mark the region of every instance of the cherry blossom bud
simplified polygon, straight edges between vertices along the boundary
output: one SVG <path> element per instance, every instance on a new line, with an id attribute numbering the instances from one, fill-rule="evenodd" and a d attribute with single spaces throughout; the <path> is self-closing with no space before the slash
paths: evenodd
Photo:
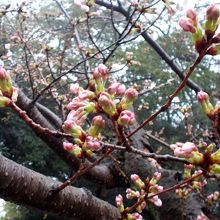
<path id="1" fill-rule="evenodd" d="M 185 32 L 189 32 L 194 33 L 196 32 L 196 29 L 192 20 L 188 18 L 182 18 L 181 20 L 180 18 L 179 24 Z"/>
<path id="2" fill-rule="evenodd" d="M 126 89 L 125 85 L 120 83 L 116 83 L 118 82 L 111 84 L 108 89 L 108 92 L 110 95 L 119 96 L 123 95 Z"/>
<path id="3" fill-rule="evenodd" d="M 153 178 L 157 180 L 158 181 L 159 181 L 161 177 L 161 173 L 159 172 L 155 172 L 153 176 Z"/>
<path id="4" fill-rule="evenodd" d="M 210 5 L 207 9 L 206 14 L 206 18 L 208 21 L 217 22 L 220 16 L 220 11 L 219 7 L 215 4 Z"/>
<path id="5" fill-rule="evenodd" d="M 186 16 L 194 22 L 195 25 L 197 22 L 197 15 L 196 11 L 192 9 L 188 9 L 186 13 Z"/>
<path id="6" fill-rule="evenodd" d="M 118 195 L 117 195 L 115 199 L 116 203 L 117 206 L 120 212 L 123 212 L 124 211 L 123 198 L 120 194 Z"/>
<path id="7" fill-rule="evenodd" d="M 63 130 L 67 133 L 70 134 L 75 138 L 81 138 L 83 133 L 82 128 L 78 125 L 72 120 L 66 120 L 62 126 Z"/>
<path id="8" fill-rule="evenodd" d="M 89 128 L 88 133 L 90 135 L 94 137 L 97 137 L 101 131 L 105 126 L 105 120 L 101 117 L 103 116 L 95 116 L 92 121 L 92 126 Z"/>
<path id="9" fill-rule="evenodd" d="M 103 64 L 99 64 L 98 67 L 98 71 L 101 73 L 103 80 L 106 80 L 106 76 L 108 72 L 108 70 L 107 66 L 106 66 Z"/>
<path id="10" fill-rule="evenodd" d="M 111 116 L 115 115 L 116 111 L 116 107 L 113 101 L 108 93 L 104 92 L 102 92 L 99 97 L 98 102 L 98 103 L 105 113 L 106 113 L 110 116 Z"/>
<path id="11" fill-rule="evenodd" d="M 208 39 L 212 37 L 215 33 L 215 32 L 218 27 L 219 23 L 220 11 L 219 7 L 215 4 L 212 5 L 207 8 L 206 15 L 206 21 L 204 25 L 205 32 Z"/>
<path id="12" fill-rule="evenodd" d="M 160 200 L 158 196 L 155 196 L 151 198 L 150 201 L 154 203 L 154 205 L 158 206 L 158 207 L 162 206 L 162 201 Z"/>
<path id="13" fill-rule="evenodd" d="M 197 98 L 201 105 L 203 110 L 207 116 L 208 115 L 211 119 L 212 114 L 214 110 L 214 108 L 211 103 L 210 103 L 208 94 L 203 91 L 200 91 L 199 93 L 198 91 Z"/>
<path id="14" fill-rule="evenodd" d="M 10 105 L 11 101 L 10 99 L 4 96 L 0 96 L 0 108 L 8 107 Z"/>
<path id="15" fill-rule="evenodd" d="M 91 136 L 87 136 L 84 144 L 83 147 L 89 148 L 91 151 L 96 151 L 100 149 L 100 143 L 97 138 L 95 138 Z"/>
<path id="16" fill-rule="evenodd" d="M 159 184 L 155 184 L 151 186 L 150 186 L 149 190 L 150 192 L 155 194 L 163 191 L 163 186 L 157 185 Z"/>
<path id="17" fill-rule="evenodd" d="M 69 151 L 73 150 L 74 146 L 72 143 L 64 142 L 63 143 L 63 148 L 67 151 Z"/>
<path id="18" fill-rule="evenodd" d="M 122 99 L 120 103 L 120 108 L 123 110 L 130 108 L 135 100 L 136 98 L 137 100 L 138 94 L 137 90 L 133 88 L 130 88 L 126 90 Z"/>
<path id="19" fill-rule="evenodd" d="M 75 95 L 77 95 L 79 92 L 80 87 L 78 83 L 74 83 L 76 84 L 71 84 L 70 87 L 70 92 L 74 94 Z"/>
<path id="20" fill-rule="evenodd" d="M 129 187 L 126 191 L 126 196 L 128 199 L 139 198 L 140 194 L 140 192 L 139 191 L 135 191 L 130 188 Z"/>
<path id="21" fill-rule="evenodd" d="M 83 100 L 88 99 L 93 99 L 95 96 L 94 92 L 87 90 L 82 90 L 80 91 L 79 92 L 78 97 Z"/>
<path id="22" fill-rule="evenodd" d="M 204 101 L 209 100 L 209 96 L 206 92 L 202 91 L 199 91 L 197 95 L 197 98 L 199 102 L 203 102 Z"/>
<path id="23" fill-rule="evenodd" d="M 86 106 L 87 103 L 89 103 L 85 100 L 80 99 L 79 97 L 75 97 L 71 102 L 67 104 L 66 108 L 69 110 L 77 110 L 78 108 Z"/>
<path id="24" fill-rule="evenodd" d="M 117 121 L 119 125 L 124 125 L 122 126 L 128 125 L 132 125 L 135 121 L 134 113 L 128 110 L 125 110 L 121 112 L 119 117 Z"/>
<path id="25" fill-rule="evenodd" d="M 78 158 L 81 158 L 82 156 L 82 150 L 78 145 L 74 144 L 76 145 L 71 144 L 73 143 L 63 142 L 63 147 L 64 149 Z"/>
<path id="26" fill-rule="evenodd" d="M 131 176 L 131 180 L 135 185 L 138 189 L 143 189 L 145 186 L 144 182 L 143 182 L 137 174 L 132 174 Z"/>
<path id="27" fill-rule="evenodd" d="M 127 102 L 132 102 L 138 97 L 138 93 L 136 89 L 132 88 L 130 88 L 126 90 L 124 96 L 126 98 Z"/>
<path id="28" fill-rule="evenodd" d="M 11 98 L 13 91 L 11 78 L 9 74 L 7 73 L 5 69 L 0 67 L 0 89 L 2 93 L 2 95 L 7 97 L 10 98 Z"/>

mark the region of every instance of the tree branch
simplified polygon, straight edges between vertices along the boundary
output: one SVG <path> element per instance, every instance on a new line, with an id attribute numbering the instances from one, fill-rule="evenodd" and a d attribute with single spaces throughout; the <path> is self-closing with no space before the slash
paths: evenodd
<path id="1" fill-rule="evenodd" d="M 184 72 L 174 61 L 159 44 L 148 35 L 147 32 L 143 32 L 141 35 L 145 40 L 157 53 L 169 66 L 179 77 L 182 81 L 184 78 Z M 112 6 L 112 5 L 101 0 L 96 0 L 95 3 L 99 5 L 103 6 L 107 8 L 118 12 L 125 16 L 128 21 L 129 18 L 129 12 L 122 7 L 118 6 Z M 189 79 L 186 84 L 193 90 L 197 93 L 201 90 L 202 90 L 201 87 L 191 80 Z"/>
<path id="2" fill-rule="evenodd" d="M 104 201 L 101 200 L 93 196 L 90 191 L 86 191 L 85 189 L 81 188 L 77 188 L 69 186 L 67 187 L 57 194 L 51 197 L 48 197 L 48 193 L 51 189 L 52 186 L 56 186 L 61 184 L 61 183 L 29 169 L 22 166 L 0 155 L 0 196 L 5 199 L 20 204 L 35 208 L 51 213 L 51 214 L 66 217 L 69 219 L 75 219 L 79 220 L 88 219 L 98 220 L 103 219 L 115 219 L 120 216 L 117 208 Z"/>

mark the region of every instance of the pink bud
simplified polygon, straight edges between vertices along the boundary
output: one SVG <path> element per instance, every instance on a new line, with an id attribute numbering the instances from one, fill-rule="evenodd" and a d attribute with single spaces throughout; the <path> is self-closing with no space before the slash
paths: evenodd
<path id="1" fill-rule="evenodd" d="M 72 143 L 64 142 L 63 143 L 63 148 L 67 151 L 72 151 L 74 149 L 74 145 Z"/>
<path id="2" fill-rule="evenodd" d="M 197 21 L 197 16 L 196 12 L 192 9 L 188 9 L 186 13 L 186 16 L 195 22 Z"/>
<path id="3" fill-rule="evenodd" d="M 116 111 L 116 107 L 113 101 L 110 96 L 107 92 L 102 92 L 99 97 L 98 102 L 98 103 L 105 113 L 106 113 L 111 116 L 115 115 Z"/>
<path id="4" fill-rule="evenodd" d="M 92 123 L 95 127 L 96 126 L 100 128 L 104 128 L 105 126 L 105 120 L 101 117 L 103 116 L 95 116 L 92 121 Z"/>
<path id="5" fill-rule="evenodd" d="M 96 139 L 98 138 L 94 138 L 90 136 L 87 136 L 85 141 L 84 146 L 88 148 L 93 151 L 97 150 L 95 151 L 99 150 L 100 146 L 100 144 L 98 140 Z"/>
<path id="6" fill-rule="evenodd" d="M 131 178 L 132 182 L 135 182 L 140 179 L 138 175 L 136 174 L 132 174 L 130 178 Z"/>
<path id="7" fill-rule="evenodd" d="M 159 172 L 155 172 L 153 176 L 153 178 L 157 180 L 158 181 L 159 181 L 161 177 L 161 173 Z"/>
<path id="8" fill-rule="evenodd" d="M 183 144 L 182 149 L 183 150 L 185 154 L 189 154 L 193 151 L 197 151 L 198 150 L 194 143 L 190 142 L 185 142 L 187 143 Z"/>
<path id="9" fill-rule="evenodd" d="M 184 18 L 180 19 L 179 24 L 183 29 L 185 32 L 189 32 L 194 33 L 196 32 L 196 29 L 195 28 L 192 20 L 188 18 L 186 18 L 182 19 Z"/>
<path id="10" fill-rule="evenodd" d="M 118 120 L 118 124 L 123 125 L 130 125 L 134 123 L 135 121 L 134 113 L 128 110 L 125 110 L 121 112 L 119 117 Z"/>
<path id="11" fill-rule="evenodd" d="M 136 89 L 132 88 L 130 88 L 126 90 L 124 95 L 126 98 L 128 102 L 132 102 L 138 97 L 138 93 Z"/>
<path id="12" fill-rule="evenodd" d="M 112 84 L 111 84 L 108 89 L 108 93 L 112 95 L 119 96 L 123 94 L 124 94 L 126 88 L 124 84 L 118 83 L 117 82 Z"/>
<path id="13" fill-rule="evenodd" d="M 202 91 L 199 91 L 197 95 L 197 98 L 199 102 L 203 102 L 204 101 L 209 100 L 209 96 L 206 92 Z"/>
<path id="14" fill-rule="evenodd" d="M 71 94 L 72 93 L 74 94 L 77 95 L 79 91 L 79 87 L 80 88 L 78 83 L 74 83 L 76 84 L 71 84 L 70 87 Z"/>
<path id="15" fill-rule="evenodd" d="M 117 195 L 115 200 L 116 202 L 116 204 L 118 207 L 123 205 L 123 198 L 120 194 L 118 195 Z"/>
<path id="16" fill-rule="evenodd" d="M 95 80 L 99 79 L 101 77 L 101 73 L 99 72 L 98 67 L 96 67 L 93 72 L 93 76 Z"/>
<path id="17" fill-rule="evenodd" d="M 103 64 L 99 64 L 98 67 L 98 71 L 102 74 L 100 75 L 105 76 L 107 74 L 108 70 L 108 68 Z"/>
<path id="18" fill-rule="evenodd" d="M 151 198 L 150 201 L 154 203 L 154 205 L 158 206 L 158 207 L 162 206 L 162 201 L 160 200 L 158 196 L 155 196 Z"/>
<path id="19" fill-rule="evenodd" d="M 207 9 L 206 14 L 206 19 L 209 21 L 217 22 L 220 15 L 220 11 L 219 7 L 215 4 L 210 5 Z"/>

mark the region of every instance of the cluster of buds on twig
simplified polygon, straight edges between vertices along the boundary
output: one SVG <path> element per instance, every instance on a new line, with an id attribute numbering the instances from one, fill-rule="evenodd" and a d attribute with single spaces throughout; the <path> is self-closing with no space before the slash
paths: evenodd
<path id="1" fill-rule="evenodd" d="M 220 19 L 220 7 L 215 4 L 213 4 L 208 7 L 206 11 L 206 19 L 203 28 L 201 26 L 198 21 L 198 19 L 196 11 L 192 9 L 187 10 L 186 18 L 182 18 L 179 22 L 180 26 L 182 27 L 184 31 L 193 33 L 192 34 L 193 42 L 198 53 L 200 53 L 205 47 L 206 49 L 206 54 L 213 55 L 215 55 L 220 54 L 220 33 L 216 33 L 216 31 L 218 27 Z M 207 43 L 209 40 L 208 49 L 207 47 Z"/>
<path id="2" fill-rule="evenodd" d="M 219 196 L 219 192 L 217 191 L 215 191 L 215 192 L 209 195 L 208 195 L 206 200 L 208 204 L 208 205 L 212 205 L 217 199 L 218 201 Z"/>
<path id="3" fill-rule="evenodd" d="M 202 190 L 202 189 L 207 183 L 206 179 L 202 176 L 201 176 L 195 177 L 200 174 L 202 174 L 202 171 L 200 170 L 196 170 L 192 175 L 192 169 L 195 167 L 191 164 L 186 164 L 184 165 L 183 180 L 187 180 L 188 179 L 193 178 L 190 182 L 187 183 L 182 187 L 178 189 L 176 189 L 176 193 L 180 199 L 186 200 L 191 192 L 194 190 L 199 191 L 197 190 Z"/>
<path id="4" fill-rule="evenodd" d="M 181 143 L 177 142 L 179 143 L 173 144 L 169 147 L 174 151 L 174 155 L 178 157 L 187 159 L 189 162 L 191 164 L 200 166 L 202 168 L 211 175 L 213 175 L 219 179 L 220 179 L 220 149 L 217 149 L 217 150 L 213 152 L 214 148 L 215 148 L 215 144 L 211 144 L 207 146 L 202 146 L 205 148 L 202 153 L 202 148 L 200 151 L 199 148 L 195 144 L 191 142 Z"/>
<path id="5" fill-rule="evenodd" d="M 120 194 L 116 197 L 116 204 L 123 218 L 123 219 L 132 220 L 141 220 L 142 216 L 140 214 L 147 205 L 147 202 L 151 202 L 155 205 L 157 206 L 161 206 L 162 202 L 156 194 L 161 192 L 163 191 L 163 187 L 157 184 L 161 177 L 161 173 L 157 172 L 156 171 L 151 179 L 147 178 L 145 182 L 143 182 L 137 174 L 132 174 L 131 176 L 131 180 L 134 187 L 132 188 L 128 188 L 126 191 L 126 198 L 130 200 L 133 199 L 137 199 L 137 203 L 133 206 L 137 212 L 133 213 L 129 213 L 133 211 L 135 210 L 131 210 L 132 209 L 128 207 L 126 208 L 124 207 L 123 198 Z"/>
<path id="6" fill-rule="evenodd" d="M 134 88 L 130 88 L 126 89 L 125 85 L 118 83 L 113 83 L 106 87 L 109 71 L 107 67 L 103 64 L 99 64 L 94 70 L 90 83 L 89 88 L 85 90 L 77 84 L 70 85 L 70 92 L 76 96 L 67 104 L 66 108 L 70 111 L 67 117 L 62 126 L 64 131 L 72 136 L 74 139 L 75 144 L 64 142 L 64 149 L 68 151 L 76 156 L 80 158 L 87 156 L 91 156 L 93 152 L 99 150 L 100 146 L 99 139 L 100 141 L 101 136 L 100 134 L 105 125 L 105 121 L 103 120 L 102 116 L 98 115 L 93 118 L 91 126 L 85 131 L 84 127 L 86 119 L 90 113 L 104 113 L 115 122 L 119 126 L 125 126 L 133 124 L 135 120 L 134 113 L 128 110 L 132 105 L 134 101 L 138 96 L 138 92 Z"/>
<path id="7" fill-rule="evenodd" d="M 18 94 L 18 89 L 14 87 L 13 87 L 11 78 L 9 74 L 3 67 L 3 61 L 0 66 L 0 108 L 7 107 L 10 105 L 11 101 L 16 102 Z"/>

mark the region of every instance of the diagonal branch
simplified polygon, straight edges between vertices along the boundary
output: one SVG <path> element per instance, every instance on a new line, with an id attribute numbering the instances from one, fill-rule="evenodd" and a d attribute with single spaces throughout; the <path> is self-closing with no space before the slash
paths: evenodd
<path id="1" fill-rule="evenodd" d="M 98 220 L 103 219 L 115 219 L 119 217 L 119 213 L 116 207 L 113 206 L 108 203 L 97 198 L 92 195 L 92 193 L 82 188 L 77 188 L 69 186 L 67 187 L 57 194 L 51 197 L 48 197 L 48 194 L 52 186 L 56 186 L 62 184 L 59 182 L 54 180 L 34 171 L 24 167 L 0 155 L 0 197 L 13 202 L 46 211 L 51 214 L 61 216 L 70 219 L 75 219 L 79 220 L 88 219 Z"/>
<path id="2" fill-rule="evenodd" d="M 147 32 L 143 32 L 141 35 L 145 40 L 157 53 L 169 66 L 179 77 L 182 81 L 184 78 L 184 72 L 174 61 L 160 45 L 154 40 L 151 37 Z M 129 17 L 129 12 L 124 8 L 120 6 L 113 6 L 110 4 L 101 0 L 96 0 L 95 3 L 99 5 L 103 6 L 107 8 L 118 12 L 122 14 L 128 21 Z M 201 90 L 202 90 L 201 87 L 191 80 L 189 79 L 186 84 L 193 90 L 197 93 L 198 92 Z"/>

